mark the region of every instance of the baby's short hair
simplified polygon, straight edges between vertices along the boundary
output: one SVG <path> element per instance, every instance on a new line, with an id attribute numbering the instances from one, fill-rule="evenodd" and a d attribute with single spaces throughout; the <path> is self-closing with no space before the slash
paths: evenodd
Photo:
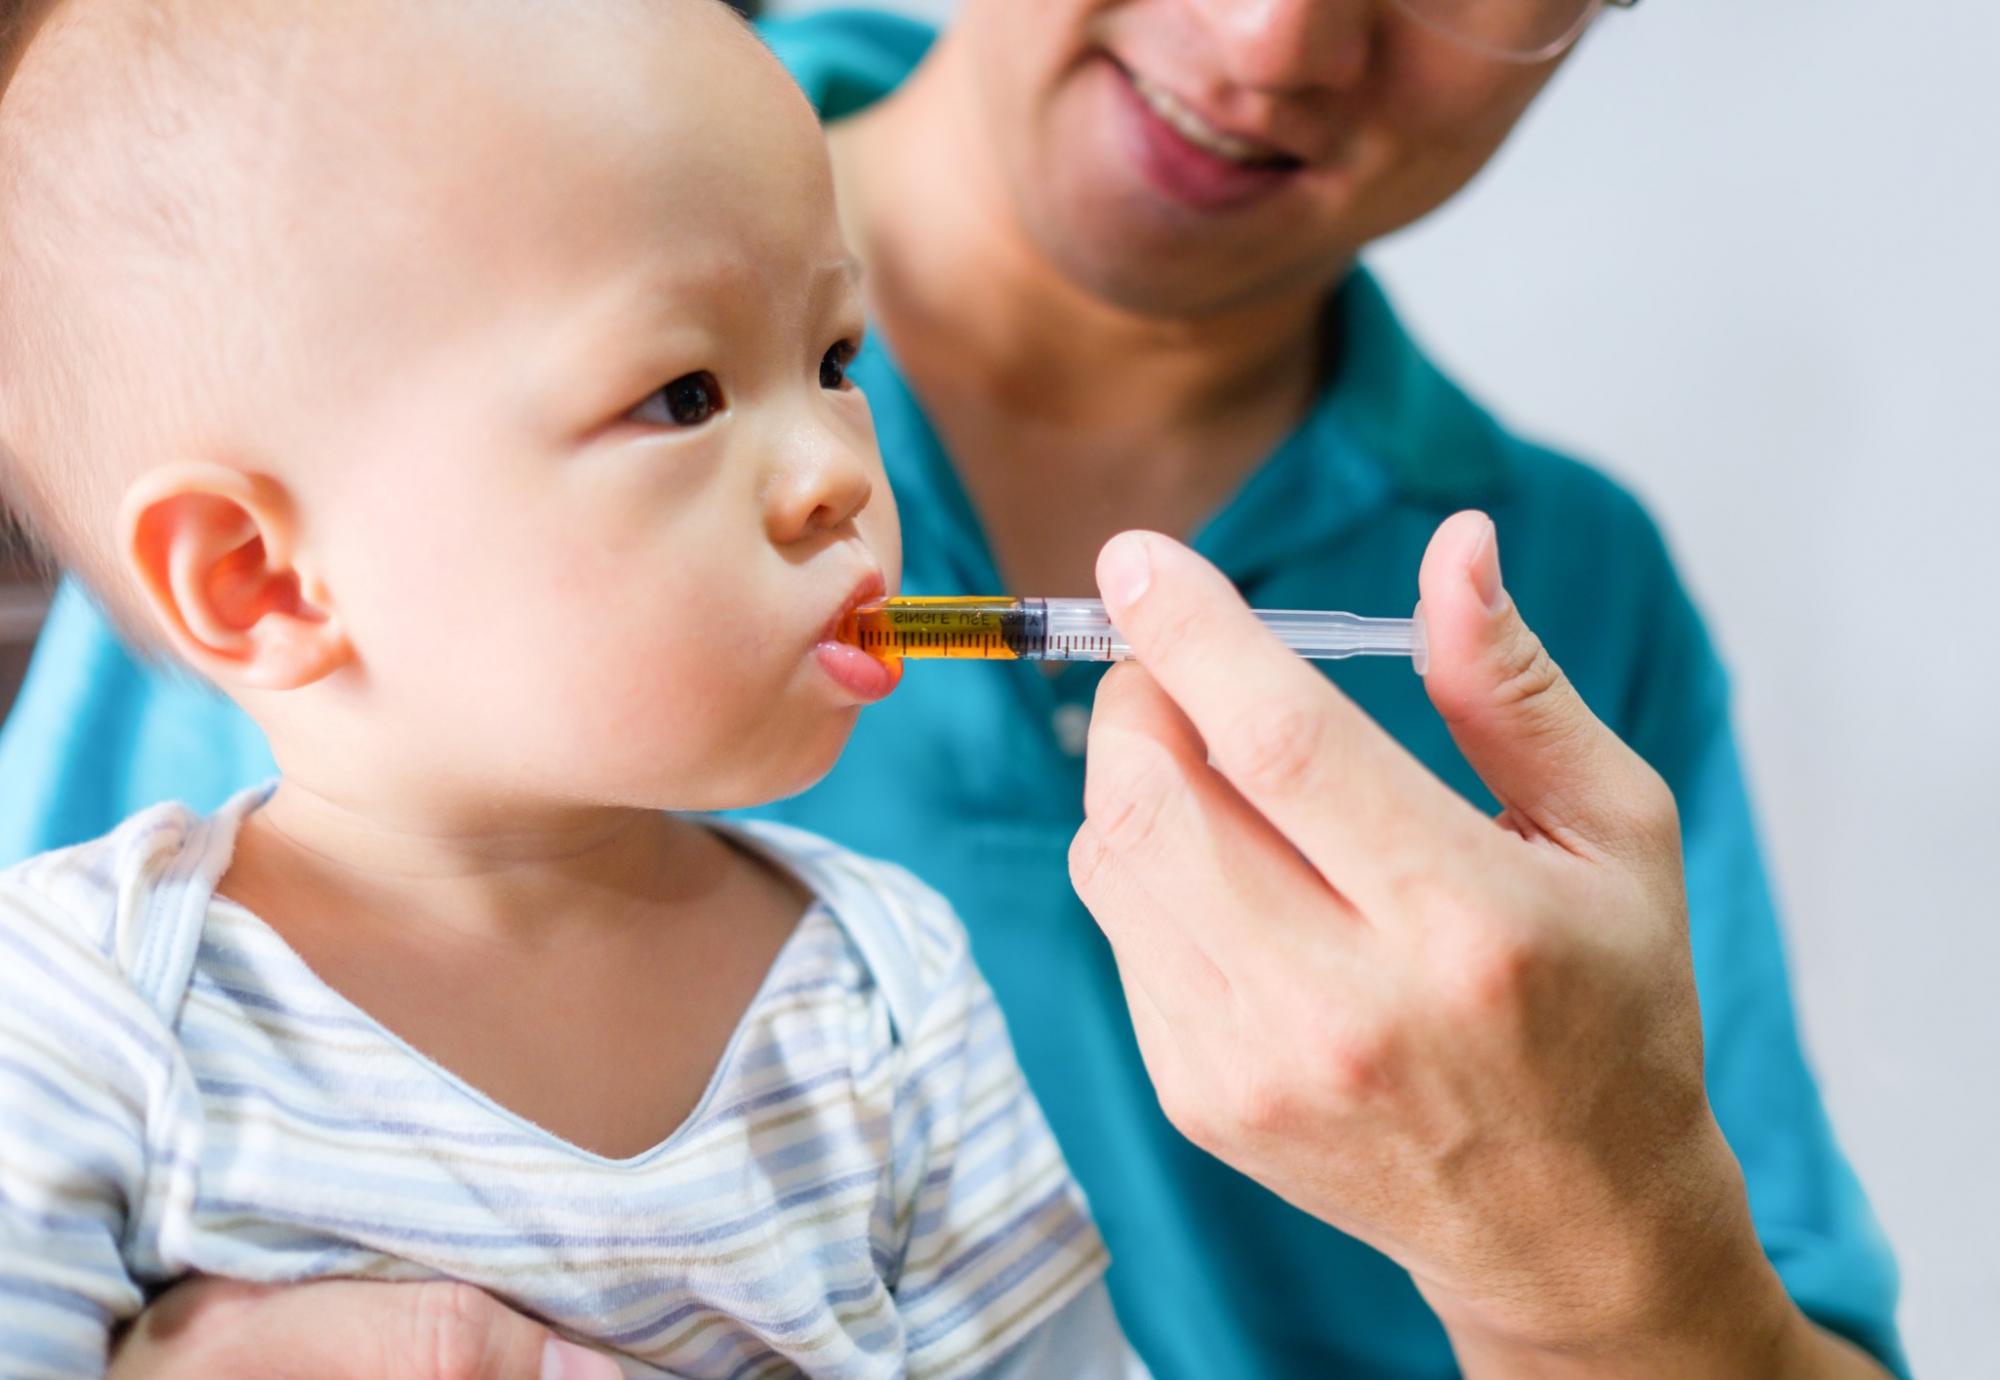
<path id="1" fill-rule="evenodd" d="M 68 0 L 0 0 L 0 493 L 41 555 L 81 575 L 90 587 L 115 606 L 121 585 L 105 527 L 108 505 L 117 501 L 101 426 L 106 397 L 91 397 L 84 387 L 90 367 L 89 317 L 98 313 L 77 302 L 79 281 L 111 246 L 88 247 L 90 178 L 83 167 L 61 168 L 83 133 L 64 106 L 67 99 L 90 98 L 35 78 L 31 50 Z"/>
<path id="2" fill-rule="evenodd" d="M 230 59 L 256 27 L 224 17 L 239 9 L 195 0 L 0 0 L 0 493 L 46 559 L 77 574 L 137 641 L 143 620 L 116 551 L 116 512 L 125 488 L 146 464 L 166 459 L 199 425 L 217 395 L 214 384 L 242 368 L 242 340 L 222 340 L 211 319 L 214 298 L 244 261 L 244 245 L 228 209 L 234 202 L 230 161 L 194 158 L 238 122 L 217 115 L 253 110 L 237 101 L 255 81 Z"/>
<path id="3" fill-rule="evenodd" d="M 0 0 L 0 105 L 4 105 L 5 94 L 30 37 L 31 29 L 42 7 L 36 0 Z M 19 462 L 8 443 L 5 404 L 12 380 L 0 377 L 0 504 L 10 500 L 17 506 L 22 506 Z M 0 333 L 14 335 L 22 326 L 4 278 L 0 276 Z M 0 347 L 0 359 L 21 353 L 16 342 Z M 0 189 L 4 188 L 4 163 L 0 163 Z M 0 255 L 4 255 L 8 246 L 0 241 Z M 0 274 L 4 274 L 4 259 L 0 259 Z M 5 513 L 0 511 L 0 521 L 5 521 Z"/>
<path id="4" fill-rule="evenodd" d="M 32 138 L 31 122 L 21 111 L 22 100 L 10 98 L 14 81 L 35 34 L 61 0 L 0 0 L 0 495 L 38 553 L 58 564 L 83 565 L 78 544 L 70 540 L 60 515 L 72 505 L 56 492 L 65 478 L 59 465 L 36 466 L 35 459 L 50 459 L 43 426 L 35 416 L 47 405 L 51 369 L 58 347 L 48 336 L 47 302 L 40 299 L 29 238 L 35 212 L 26 163 Z"/>
<path id="5" fill-rule="evenodd" d="M 147 623 L 118 553 L 117 508 L 127 488 L 146 468 L 179 458 L 258 466 L 272 458 L 240 452 L 259 443 L 246 415 L 282 392 L 296 340 L 284 338 L 284 307 L 308 270 L 286 258 L 283 243 L 298 209 L 284 203 L 315 172 L 283 164 L 289 102 L 316 54 L 308 40 L 318 21 L 352 17 L 344 0 L 0 0 L 0 491 L 53 561 L 79 575 L 133 636 Z M 464 0 L 373 0 L 381 16 L 425 13 L 474 20 Z M 659 0 L 604 1 L 581 9 L 627 19 L 649 17 Z M 519 2 L 521 10 L 571 19 L 571 8 Z M 345 120 L 336 103 L 310 107 L 312 121 Z"/>

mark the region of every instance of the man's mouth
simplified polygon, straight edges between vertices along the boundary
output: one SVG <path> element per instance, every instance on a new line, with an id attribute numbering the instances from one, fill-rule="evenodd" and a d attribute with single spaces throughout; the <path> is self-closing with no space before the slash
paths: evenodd
<path id="1" fill-rule="evenodd" d="M 1247 168 L 1289 169 L 1301 166 L 1302 160 L 1282 148 L 1219 129 L 1173 93 L 1126 67 L 1125 72 L 1134 90 L 1151 111 L 1178 134 L 1199 149 Z"/>

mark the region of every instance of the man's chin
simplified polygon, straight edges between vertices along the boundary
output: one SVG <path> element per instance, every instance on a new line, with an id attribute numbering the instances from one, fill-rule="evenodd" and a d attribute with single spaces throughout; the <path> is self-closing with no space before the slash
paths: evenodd
<path id="1" fill-rule="evenodd" d="M 1324 292 L 1341 276 L 1331 269 L 1322 284 L 1302 284 L 1300 280 L 1285 280 L 1282 285 L 1260 278 L 1220 274 L 1197 269 L 1148 271 L 1148 266 L 1129 263 L 1078 264 L 1065 272 L 1072 283 L 1096 299 L 1133 316 L 1166 322 L 1195 322 L 1224 318 L 1265 305 L 1279 299 L 1300 301 L 1301 290 Z"/>
<path id="2" fill-rule="evenodd" d="M 1323 291 L 1340 280 L 1353 258 L 1317 251 L 1305 263 L 1293 263 L 1281 250 L 1235 228 L 1204 229 L 1186 224 L 1183 217 L 1118 205 L 1103 211 L 1087 202 L 1071 208 L 1050 208 L 1031 231 L 1041 254 L 1068 283 L 1097 301 L 1142 318 L 1185 321 L 1224 316 L 1280 299 L 1297 300 L 1301 293 Z"/>

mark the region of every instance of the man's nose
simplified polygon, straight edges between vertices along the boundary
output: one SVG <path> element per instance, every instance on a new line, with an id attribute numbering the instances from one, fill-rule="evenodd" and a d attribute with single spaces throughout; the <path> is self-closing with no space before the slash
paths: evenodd
<path id="1" fill-rule="evenodd" d="M 1369 47 L 1380 18 L 1379 0 L 1187 0 L 1227 78 L 1237 87 L 1269 93 L 1300 95 L 1352 86 L 1366 70 Z"/>
<path id="2" fill-rule="evenodd" d="M 855 441 L 816 429 L 789 437 L 768 477 L 765 498 L 767 531 L 774 545 L 790 545 L 834 531 L 851 522 L 867 505 L 874 494 L 874 464 Z"/>

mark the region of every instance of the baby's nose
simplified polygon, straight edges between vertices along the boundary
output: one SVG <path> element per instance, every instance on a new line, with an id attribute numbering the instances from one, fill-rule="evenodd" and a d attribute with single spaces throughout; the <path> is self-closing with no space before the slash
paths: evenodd
<path id="1" fill-rule="evenodd" d="M 784 545 L 806 540 L 837 529 L 853 520 L 867 505 L 873 494 L 872 465 L 851 446 L 831 440 L 788 458 L 778 470 L 767 497 L 767 529 L 774 544 Z"/>

